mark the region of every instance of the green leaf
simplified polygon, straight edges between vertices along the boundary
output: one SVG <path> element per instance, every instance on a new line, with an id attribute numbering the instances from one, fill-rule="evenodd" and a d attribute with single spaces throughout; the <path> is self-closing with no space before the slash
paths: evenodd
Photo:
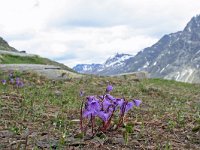
<path id="1" fill-rule="evenodd" d="M 74 136 L 74 138 L 77 138 L 82 139 L 84 137 L 84 133 L 82 132 L 83 133 L 79 133 Z"/>
<path id="2" fill-rule="evenodd" d="M 133 125 L 131 124 L 127 124 L 125 127 L 125 129 L 127 133 L 132 133 L 133 131 Z"/>
<path id="3" fill-rule="evenodd" d="M 197 132 L 200 131 L 200 126 L 197 126 L 192 129 L 193 132 Z"/>

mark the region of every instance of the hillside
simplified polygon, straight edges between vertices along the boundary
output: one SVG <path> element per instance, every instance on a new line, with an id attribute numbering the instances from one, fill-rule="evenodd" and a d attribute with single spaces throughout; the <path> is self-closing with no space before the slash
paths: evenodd
<path id="1" fill-rule="evenodd" d="M 85 150 L 92 149 L 153 149 L 163 149 L 167 150 L 176 149 L 189 149 L 198 150 L 200 146 L 200 118 L 199 114 L 200 110 L 199 100 L 200 94 L 200 85 L 197 85 L 159 79 L 149 79 L 137 81 L 132 79 L 127 75 L 121 78 L 115 77 L 103 77 L 87 76 L 77 79 L 66 80 L 62 82 L 49 80 L 31 73 L 22 72 L 24 73 L 14 72 L 12 78 L 19 78 L 23 83 L 24 87 L 16 87 L 16 84 L 9 82 L 9 73 L 4 73 L 0 72 L 0 80 L 7 79 L 6 83 L 0 85 L 0 148 L 5 150 L 10 149 L 81 149 Z M 91 95 L 101 95 L 105 90 L 108 84 L 113 85 L 112 95 L 117 98 L 122 97 L 129 101 L 133 99 L 139 99 L 143 101 L 140 107 L 136 107 L 127 113 L 124 119 L 124 124 L 118 130 L 114 130 L 115 125 L 115 121 L 111 122 L 114 124 L 107 132 L 98 131 L 100 125 L 100 120 L 96 122 L 94 130 L 98 132 L 93 136 L 91 134 L 91 127 L 90 123 L 85 122 L 88 130 L 87 134 L 80 134 L 80 109 L 82 101 L 87 99 L 85 97 Z M 80 98 L 79 91 L 84 91 L 84 96 Z"/>
<path id="2" fill-rule="evenodd" d="M 41 57 L 37 55 L 29 56 L 21 56 L 6 54 L 0 54 L 0 63 L 5 64 L 35 64 L 52 65 L 58 66 L 62 69 L 67 70 L 72 72 L 76 72 L 75 71 L 68 67 L 63 64 L 50 60 L 51 59 Z"/>
<path id="3" fill-rule="evenodd" d="M 4 39 L 0 37 L 0 50 L 13 51 L 17 51 L 17 50 L 9 45 Z"/>
<path id="4" fill-rule="evenodd" d="M 0 63 L 3 64 L 37 64 L 50 65 L 59 66 L 61 69 L 66 70 L 71 72 L 75 72 L 74 70 L 68 67 L 63 64 L 57 62 L 49 59 L 48 58 L 44 58 L 37 55 L 32 54 L 28 54 L 25 52 L 21 52 L 10 46 L 9 46 L 7 42 L 0 37 Z"/>

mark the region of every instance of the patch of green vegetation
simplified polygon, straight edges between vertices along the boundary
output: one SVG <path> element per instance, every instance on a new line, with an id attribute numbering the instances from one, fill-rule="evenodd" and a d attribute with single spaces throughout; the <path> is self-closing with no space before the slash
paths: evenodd
<path id="1" fill-rule="evenodd" d="M 44 64 L 44 60 L 40 57 L 36 56 L 30 57 L 25 57 L 13 55 L 4 54 L 1 56 L 3 56 L 1 60 L 2 60 L 2 64 Z"/>

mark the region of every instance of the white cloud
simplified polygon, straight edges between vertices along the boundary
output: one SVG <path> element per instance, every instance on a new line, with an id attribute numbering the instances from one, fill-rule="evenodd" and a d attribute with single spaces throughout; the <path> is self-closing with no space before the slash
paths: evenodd
<path id="1" fill-rule="evenodd" d="M 200 1 L 192 0 L 187 0 L 183 1 L 179 0 L 166 0 L 162 1 L 158 0 L 139 0 L 108 0 L 61 0 L 57 1 L 53 0 L 20 0 L 16 1 L 10 0 L 0 0 L 0 36 L 4 38 L 14 47 L 20 50 L 25 50 L 30 53 L 34 53 L 62 62 L 71 67 L 78 63 L 102 63 L 107 58 L 117 52 L 135 54 L 140 50 L 153 44 L 163 35 L 183 29 L 188 21 L 194 16 L 199 13 Z"/>

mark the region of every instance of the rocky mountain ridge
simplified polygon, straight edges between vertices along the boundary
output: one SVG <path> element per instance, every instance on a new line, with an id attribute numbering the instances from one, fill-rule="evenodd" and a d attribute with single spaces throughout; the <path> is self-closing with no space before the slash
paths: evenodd
<path id="1" fill-rule="evenodd" d="M 145 48 L 133 57 L 124 60 L 122 65 L 115 67 L 104 68 L 100 71 L 95 71 L 92 73 L 103 75 L 113 75 L 132 72 L 145 71 L 149 73 L 150 77 L 154 78 L 158 78 L 173 79 L 179 81 L 195 83 L 200 83 L 200 14 L 191 19 L 183 30 L 178 32 L 164 35 L 161 39 L 150 47 Z"/>
<path id="2" fill-rule="evenodd" d="M 127 61 L 125 66 L 126 72 L 139 71 L 145 71 L 149 72 L 151 78 L 152 77 L 169 79 L 173 79 L 178 81 L 189 82 L 200 82 L 200 44 L 200 15 L 193 17 L 190 21 L 186 26 L 183 31 L 181 31 L 163 36 L 159 41 L 150 47 L 146 48 L 142 51 L 138 53 L 135 57 Z"/>
<path id="3" fill-rule="evenodd" d="M 132 55 L 128 54 L 122 54 L 116 53 L 116 54 L 110 57 L 102 64 L 79 64 L 72 68 L 76 71 L 80 73 L 92 74 L 105 75 L 110 75 L 110 71 L 114 70 L 114 69 L 118 70 L 116 69 L 120 68 L 126 64 L 124 62 L 129 59 L 133 57 Z"/>

